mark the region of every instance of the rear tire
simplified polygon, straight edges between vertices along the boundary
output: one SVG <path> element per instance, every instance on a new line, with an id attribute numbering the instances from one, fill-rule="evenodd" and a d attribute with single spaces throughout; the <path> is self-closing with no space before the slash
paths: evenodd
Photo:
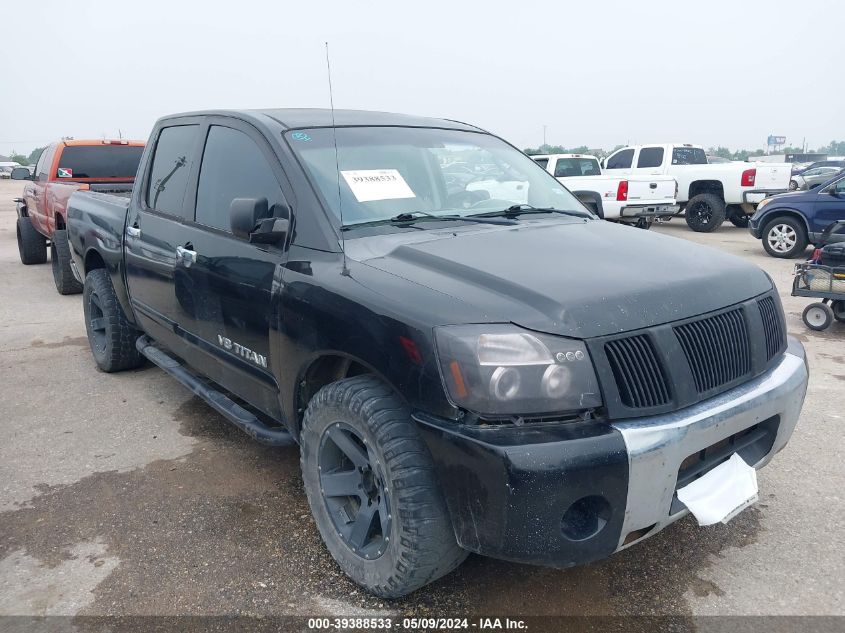
<path id="1" fill-rule="evenodd" d="M 26 265 L 41 264 L 46 263 L 47 257 L 46 238 L 35 229 L 29 217 L 19 217 L 17 220 L 17 225 L 16 229 L 19 254 L 21 262 Z"/>
<path id="2" fill-rule="evenodd" d="M 387 598 L 401 597 L 450 572 L 466 558 L 467 552 L 458 546 L 429 452 L 410 416 L 409 408 L 392 390 L 373 377 L 361 375 L 324 386 L 307 405 L 301 436 L 301 466 L 305 490 L 318 529 L 331 555 L 346 574 L 370 593 Z"/>
<path id="3" fill-rule="evenodd" d="M 694 232 L 711 232 L 720 226 L 724 221 L 726 217 L 726 204 L 719 196 L 709 193 L 703 193 L 695 196 L 689 200 L 685 208 L 685 218 L 688 225 Z"/>
<path id="4" fill-rule="evenodd" d="M 71 256 L 66 230 L 56 230 L 51 241 L 51 262 L 53 277 L 57 291 L 62 295 L 77 294 L 81 293 L 83 289 L 83 284 L 76 280 L 71 269 Z"/>
<path id="5" fill-rule="evenodd" d="M 137 350 L 135 344 L 141 333 L 128 322 L 118 301 L 107 269 L 96 269 L 89 272 L 86 276 L 83 292 L 83 306 L 86 329 L 92 353 L 99 369 L 108 373 L 135 368 L 143 364 L 144 358 Z"/>
<path id="6" fill-rule="evenodd" d="M 762 232 L 763 247 L 769 255 L 778 258 L 793 258 L 804 253 L 808 245 L 808 241 L 803 223 L 798 219 L 787 216 L 773 219 L 766 224 Z"/>
<path id="7" fill-rule="evenodd" d="M 808 305 L 804 310 L 802 314 L 802 319 L 807 327 L 816 331 L 821 331 L 826 329 L 830 326 L 834 319 L 834 313 L 830 306 L 824 303 L 816 302 Z"/>

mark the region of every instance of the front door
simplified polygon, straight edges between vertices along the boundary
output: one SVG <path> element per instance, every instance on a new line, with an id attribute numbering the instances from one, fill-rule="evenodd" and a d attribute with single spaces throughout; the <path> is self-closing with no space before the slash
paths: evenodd
<path id="1" fill-rule="evenodd" d="M 819 234 L 832 223 L 838 220 L 845 220 L 845 177 L 844 177 L 826 187 L 818 193 L 814 207 L 814 217 L 812 231 Z M 845 241 L 845 230 L 841 229 L 836 234 L 831 234 L 827 240 L 829 243 L 834 242 Z"/>
<path id="2" fill-rule="evenodd" d="M 37 230 L 43 234 L 48 234 L 46 203 L 46 190 L 57 145 L 53 144 L 46 148 L 38 159 L 32 182 L 28 182 L 25 187 L 23 196 L 30 221 Z"/>
<path id="3" fill-rule="evenodd" d="M 195 220 L 180 234 L 183 257 L 176 263 L 176 271 L 183 279 L 182 287 L 188 293 L 183 299 L 192 306 L 190 339 L 209 360 L 204 372 L 223 387 L 274 417 L 281 418 L 273 364 L 279 361 L 270 351 L 271 332 L 277 327 L 278 321 L 273 289 L 279 283 L 284 252 L 283 245 L 253 244 L 231 234 L 229 208 L 235 198 L 266 198 L 271 215 L 274 204 L 284 204 L 285 200 L 280 183 L 282 176 L 277 160 L 263 138 L 250 126 L 227 119 L 217 124 L 212 123 L 208 128 L 199 171 L 196 195 Z"/>

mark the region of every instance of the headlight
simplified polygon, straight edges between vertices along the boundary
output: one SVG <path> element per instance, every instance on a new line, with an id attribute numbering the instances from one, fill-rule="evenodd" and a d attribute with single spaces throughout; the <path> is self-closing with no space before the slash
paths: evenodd
<path id="1" fill-rule="evenodd" d="M 586 346 L 580 341 L 526 331 L 512 325 L 486 324 L 435 328 L 438 359 L 446 388 L 454 404 L 483 415 L 528 415 L 576 412 L 598 407 L 602 404 L 595 372 Z"/>
<path id="2" fill-rule="evenodd" d="M 774 199 L 771 197 L 767 197 L 760 201 L 757 206 L 756 209 L 758 211 L 764 207 L 766 205 Z"/>

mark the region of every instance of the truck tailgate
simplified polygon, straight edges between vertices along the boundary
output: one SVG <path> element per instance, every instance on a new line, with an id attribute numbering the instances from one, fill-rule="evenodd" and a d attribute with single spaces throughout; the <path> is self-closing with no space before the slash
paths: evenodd
<path id="1" fill-rule="evenodd" d="M 675 199 L 676 191 L 676 185 L 675 180 L 671 176 L 659 175 L 644 176 L 636 175 L 632 175 L 627 178 L 628 182 L 628 194 L 627 198 L 629 202 L 643 203 L 660 202 L 673 204 Z"/>
<path id="2" fill-rule="evenodd" d="M 787 190 L 788 188 L 791 176 L 791 165 L 786 163 L 773 163 L 755 162 L 756 175 L 753 189 L 772 190 Z"/>

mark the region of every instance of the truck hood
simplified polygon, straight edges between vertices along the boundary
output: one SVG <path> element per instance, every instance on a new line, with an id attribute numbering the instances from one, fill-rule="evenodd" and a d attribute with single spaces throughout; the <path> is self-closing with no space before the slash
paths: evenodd
<path id="1" fill-rule="evenodd" d="M 448 230 L 425 230 L 347 240 L 347 256 L 370 266 L 440 292 L 479 309 L 478 322 L 510 322 L 538 331 L 578 338 L 587 338 L 634 330 L 690 317 L 731 305 L 771 290 L 772 284 L 764 272 L 741 259 L 694 243 L 604 221 L 571 219 L 533 220 L 513 226 L 476 225 Z M 442 314 L 442 324 L 454 323 L 448 314 Z"/>

